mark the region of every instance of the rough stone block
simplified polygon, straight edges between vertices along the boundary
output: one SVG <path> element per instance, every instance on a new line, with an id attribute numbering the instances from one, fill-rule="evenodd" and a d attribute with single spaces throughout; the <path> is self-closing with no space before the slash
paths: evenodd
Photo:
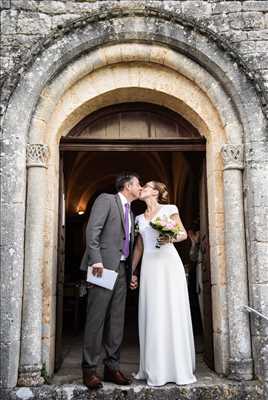
<path id="1" fill-rule="evenodd" d="M 243 14 L 242 12 L 243 29 L 247 30 L 258 29 L 264 29 L 265 25 L 263 15 L 263 13 L 259 12 L 244 12 Z"/>
<path id="2" fill-rule="evenodd" d="M 219 14 L 220 15 L 213 15 L 210 17 L 205 19 L 206 22 L 208 27 L 209 28 L 216 32 L 220 32 L 223 33 L 228 32 L 230 28 L 229 23 L 229 16 L 227 17 L 224 13 L 223 15 Z M 235 26 L 235 29 L 237 29 L 237 23 Z M 239 28 L 240 30 L 241 25 L 240 23 Z"/>
<path id="3" fill-rule="evenodd" d="M 248 40 L 250 41 L 244 41 L 240 43 L 238 48 L 240 53 L 242 54 L 251 53 L 251 55 L 254 51 L 257 52 L 267 52 L 268 54 L 268 41 L 264 40 L 252 41 Z"/>
<path id="4" fill-rule="evenodd" d="M 1 400 L 12 399 L 14 398 L 5 395 L 2 397 L 1 391 L 7 388 L 11 388 L 16 386 L 17 382 L 17 373 L 19 362 L 20 342 L 14 340 L 8 345 L 1 343 L 0 352 L 0 364 L 5 366 L 5 368 L 1 368 L 0 396 Z"/>
<path id="5" fill-rule="evenodd" d="M 17 24 L 18 12 L 15 10 L 4 10 L 2 11 L 1 12 L 1 34 L 12 34 L 16 33 L 17 29 Z"/>
<path id="6" fill-rule="evenodd" d="M 267 28 L 268 28 L 268 13 L 265 13 L 264 18 L 264 27 Z"/>
<path id="7" fill-rule="evenodd" d="M 49 15 L 56 14 L 61 14 L 66 13 L 66 6 L 68 3 L 67 4 L 61 1 L 53 0 L 54 1 L 48 0 L 43 0 L 39 3 L 38 8 L 39 12 L 49 14 Z"/>
<path id="8" fill-rule="evenodd" d="M 9 336 L 10 334 L 14 339 L 18 340 L 20 333 L 21 302 L 23 283 L 23 268 L 22 263 L 19 263 L 20 257 L 22 253 L 22 249 L 18 247 L 16 250 L 10 243 L 10 246 L 1 246 L 1 259 L 2 265 L 9 265 L 9 268 L 3 268 L 1 271 L 1 319 L 2 323 L 0 325 L 1 332 L 6 334 L 0 335 L 4 342 L 7 342 L 11 340 Z M 13 328 L 13 332 L 9 328 Z"/>
<path id="9" fill-rule="evenodd" d="M 255 209 L 255 214 L 253 218 L 252 225 L 252 231 L 254 235 L 254 240 L 256 240 L 260 242 L 264 242 L 268 243 L 268 228 L 267 230 L 268 224 L 268 207 L 263 206 L 265 207 L 260 207 Z"/>
<path id="10" fill-rule="evenodd" d="M 219 1 L 221 2 L 213 3 L 212 6 L 212 14 L 223 14 L 235 12 L 240 12 L 241 10 L 241 2 L 239 1 Z"/>
<path id="11" fill-rule="evenodd" d="M 13 9 L 23 10 L 28 11 L 38 11 L 38 6 L 39 4 L 40 3 L 35 0 L 11 0 L 11 4 Z"/>
<path id="12" fill-rule="evenodd" d="M 268 282 L 268 270 L 267 266 L 268 254 L 268 243 L 264 242 L 259 242 L 255 241 L 255 242 L 252 241 L 249 251 L 250 262 L 253 267 L 250 271 L 250 281 L 253 283 L 263 283 Z"/>
<path id="13" fill-rule="evenodd" d="M 0 236 L 1 245 L 10 245 L 14 242 L 14 247 L 23 247 L 24 242 L 24 238 L 22 234 L 24 232 L 25 218 L 25 213 L 24 204 L 12 203 L 10 200 L 10 203 L 2 203 L 1 206 L 1 238 Z M 10 219 L 10 215 L 14 215 L 11 221 Z"/>
<path id="14" fill-rule="evenodd" d="M 262 168 L 254 168 L 249 168 L 247 173 L 248 179 L 247 184 L 246 182 L 247 188 L 247 193 L 248 211 L 249 215 L 248 216 L 252 221 L 255 216 L 256 212 L 256 208 L 261 208 L 267 206 L 268 202 L 267 184 L 267 180 L 266 175 L 268 169 Z"/>
<path id="15" fill-rule="evenodd" d="M 228 333 L 227 314 L 227 289 L 225 286 L 221 287 L 217 285 L 213 285 L 211 290 L 212 300 L 212 304 L 214 304 L 213 311 L 213 331 L 222 334 L 226 334 Z M 217 303 L 217 307 L 215 306 Z"/>
<path id="16" fill-rule="evenodd" d="M 250 41 L 263 41 L 268 40 L 268 29 L 262 29 L 264 30 L 249 31 L 247 32 L 247 36 Z"/>
<path id="17" fill-rule="evenodd" d="M 0 10 L 7 9 L 9 9 L 11 5 L 11 4 L 10 0 L 0 0 Z"/>
<path id="18" fill-rule="evenodd" d="M 252 298 L 251 307 L 262 314 L 268 318 L 268 282 L 261 284 L 255 284 L 251 285 L 251 296 Z M 263 319 L 262 317 L 252 313 L 251 317 L 251 321 L 252 331 L 254 336 L 263 336 L 268 338 L 268 325 L 267 320 Z"/>
<path id="19" fill-rule="evenodd" d="M 219 333 L 216 331 L 214 331 L 213 335 L 214 355 L 215 371 L 220 374 L 228 375 L 228 370 L 229 350 L 228 352 L 229 346 L 229 339 L 228 335 L 223 333 Z M 220 349 L 220 351 L 217 350 Z"/>
<path id="20" fill-rule="evenodd" d="M 215 260 L 215 264 L 211 270 L 211 283 L 212 285 L 216 285 L 216 284 L 221 287 L 225 287 L 226 283 L 225 254 L 223 245 L 216 245 L 210 247 L 210 253 L 211 259 Z"/>
<path id="21" fill-rule="evenodd" d="M 219 212 L 224 212 L 223 195 L 223 175 L 221 171 L 217 172 L 216 172 L 208 178 L 209 182 L 209 185 L 214 194 L 214 199 L 215 209 Z"/>
<path id="22" fill-rule="evenodd" d="M 258 378 L 262 379 L 263 377 L 263 373 L 262 366 L 263 368 L 261 357 L 263 347 L 268 344 L 268 336 L 264 336 L 252 335 L 253 353 L 254 362 L 255 366 L 255 370 L 257 377 Z"/>
<path id="23" fill-rule="evenodd" d="M 66 12 L 69 13 L 79 13 L 83 14 L 96 11 L 97 7 L 98 9 L 98 4 L 94 1 L 89 1 L 83 2 L 85 1 L 79 2 L 73 2 L 70 1 L 66 2 Z M 111 7 L 111 5 L 108 6 Z M 113 3 L 115 2 L 110 2 Z"/>
<path id="24" fill-rule="evenodd" d="M 19 149 L 14 150 L 12 154 L 7 154 L 6 151 L 10 152 L 11 146 L 7 150 L 4 146 L 4 151 L 2 159 L 5 164 L 4 165 L 2 170 L 3 176 L 1 180 L 1 201 L 7 203 L 18 203 L 22 204 L 25 200 L 25 189 L 26 173 L 25 158 L 24 161 L 20 153 L 23 149 L 17 148 Z M 21 172 L 18 176 L 16 173 L 14 167 L 17 166 Z"/>
<path id="25" fill-rule="evenodd" d="M 187 14 L 187 13 L 198 18 L 202 15 L 202 17 L 204 17 L 210 15 L 212 6 L 211 3 L 202 1 L 194 1 L 186 0 L 181 3 L 181 8 L 183 13 Z"/>
<path id="26" fill-rule="evenodd" d="M 265 52 L 257 53 L 255 52 L 253 53 L 244 54 L 243 57 L 246 62 L 248 66 L 251 70 L 262 71 L 268 64 L 268 56 Z"/>
<path id="27" fill-rule="evenodd" d="M 231 29 L 226 32 L 225 33 L 226 36 L 231 43 L 239 43 L 243 42 L 247 40 L 247 33 L 243 31 L 237 30 L 231 30 Z M 239 51 L 239 46 L 238 49 Z"/>
<path id="28" fill-rule="evenodd" d="M 268 11 L 268 4 L 267 0 L 256 0 L 254 1 L 242 1 L 242 10 L 245 11 Z"/>
<path id="29" fill-rule="evenodd" d="M 18 17 L 18 33 L 27 34 L 41 34 L 43 35 L 48 34 L 51 28 L 51 19 L 49 15 L 38 13 L 33 13 L 21 11 Z"/>
<path id="30" fill-rule="evenodd" d="M 231 29 L 240 30 L 243 28 L 243 23 L 242 14 L 240 13 L 232 13 L 227 15 L 227 20 Z"/>

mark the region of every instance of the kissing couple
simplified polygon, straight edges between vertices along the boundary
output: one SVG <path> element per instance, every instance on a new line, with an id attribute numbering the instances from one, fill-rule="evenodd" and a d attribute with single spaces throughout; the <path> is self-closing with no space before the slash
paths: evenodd
<path id="1" fill-rule="evenodd" d="M 103 345 L 105 351 L 103 380 L 120 385 L 130 385 L 132 380 L 120 370 L 120 348 L 123 338 L 127 286 L 134 290 L 138 287 L 137 266 L 141 258 L 139 305 L 138 313 L 139 320 L 140 367 L 134 379 L 145 380 L 149 386 L 161 386 L 171 382 L 179 385 L 192 383 L 196 381 L 194 374 L 195 366 L 195 353 L 187 285 L 183 264 L 173 243 L 187 239 L 187 234 L 181 222 L 177 207 L 168 203 L 168 194 L 165 184 L 153 180 L 141 187 L 138 175 L 122 173 L 117 178 L 115 183 L 117 194 L 100 194 L 93 204 L 86 231 L 86 248 L 80 268 L 85 271 L 91 266 L 94 275 L 102 277 L 103 267 L 118 272 L 116 283 L 112 290 L 91 284 L 88 290 L 87 314 L 84 334 L 82 367 L 84 384 L 91 390 L 103 388 L 102 381 L 96 372 Z M 174 236 L 161 235 L 152 225 L 152 220 L 168 219 L 181 227 L 178 234 Z M 130 206 L 132 201 L 138 199 L 144 201 L 147 207 L 145 212 L 134 219 Z M 138 234 L 134 244 L 134 225 L 138 228 Z"/>

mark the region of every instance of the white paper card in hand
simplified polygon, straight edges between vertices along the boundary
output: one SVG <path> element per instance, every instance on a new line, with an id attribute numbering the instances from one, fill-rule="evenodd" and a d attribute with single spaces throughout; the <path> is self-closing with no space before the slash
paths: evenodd
<path id="1" fill-rule="evenodd" d="M 111 270 L 104 268 L 103 269 L 102 277 L 98 277 L 93 275 L 93 269 L 92 267 L 88 267 L 87 278 L 87 282 L 106 288 L 112 290 L 114 286 L 118 273 L 112 270 Z"/>

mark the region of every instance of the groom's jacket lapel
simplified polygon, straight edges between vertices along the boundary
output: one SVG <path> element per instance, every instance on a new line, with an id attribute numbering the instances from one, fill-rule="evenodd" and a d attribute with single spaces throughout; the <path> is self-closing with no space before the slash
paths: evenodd
<path id="1" fill-rule="evenodd" d="M 125 229 L 124 226 L 124 213 L 121 200 L 118 194 L 116 194 L 115 197 L 116 202 L 119 209 L 121 220 L 123 228 L 124 229 Z"/>
<path id="2" fill-rule="evenodd" d="M 124 226 L 124 213 L 121 200 L 118 194 L 116 194 L 115 197 L 116 202 L 119 209 L 122 225 L 123 229 L 125 229 Z M 134 235 L 134 216 L 132 211 L 130 209 L 131 225 L 131 239 L 133 239 Z"/>

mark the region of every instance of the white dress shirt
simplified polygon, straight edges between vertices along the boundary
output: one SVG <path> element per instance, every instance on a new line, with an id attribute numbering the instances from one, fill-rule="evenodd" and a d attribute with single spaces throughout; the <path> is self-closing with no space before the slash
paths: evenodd
<path id="1" fill-rule="evenodd" d="M 118 194 L 120 198 L 122 204 L 124 215 L 125 213 L 125 204 L 129 203 L 129 240 L 130 242 L 131 226 L 131 220 L 130 213 L 131 211 L 130 204 L 125 196 L 120 192 L 118 192 Z M 120 260 L 123 261 L 127 258 L 123 255 L 122 255 Z"/>

